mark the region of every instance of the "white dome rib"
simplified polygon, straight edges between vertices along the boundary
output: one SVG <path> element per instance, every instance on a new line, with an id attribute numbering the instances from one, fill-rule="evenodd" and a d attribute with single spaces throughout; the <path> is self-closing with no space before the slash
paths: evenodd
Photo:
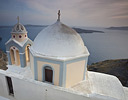
<path id="1" fill-rule="evenodd" d="M 34 52 L 42 55 L 49 56 L 66 57 L 78 56 L 78 55 L 87 53 L 88 55 L 88 51 L 84 45 L 83 41 L 78 33 L 74 30 L 65 25 L 59 21 L 58 21 L 54 24 L 49 26 L 44 29 L 37 35 L 31 48 Z"/>

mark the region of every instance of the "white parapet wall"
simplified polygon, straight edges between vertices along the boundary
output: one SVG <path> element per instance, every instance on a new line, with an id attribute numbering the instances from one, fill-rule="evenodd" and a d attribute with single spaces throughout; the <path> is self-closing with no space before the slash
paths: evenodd
<path id="1" fill-rule="evenodd" d="M 6 98 L 5 98 L 0 96 L 0 100 L 10 100 Z"/>
<path id="2" fill-rule="evenodd" d="M 1 97 L 8 98 L 10 100 L 120 100 L 107 96 L 105 96 L 98 94 L 93 93 L 87 94 L 82 93 L 71 89 L 68 89 L 61 87 L 56 86 L 41 82 L 34 80 L 30 78 L 23 77 L 22 75 L 14 73 L 10 73 L 7 71 L 0 70 L 0 95 Z M 14 94 L 14 96 L 9 95 L 7 82 L 6 80 L 6 76 L 7 76 L 11 77 L 13 86 Z"/>
<path id="3" fill-rule="evenodd" d="M 31 80 L 27 79 L 26 79 L 19 75 L 20 76 L 13 74 L 15 75 L 7 73 L 6 71 L 0 70 L 0 96 L 7 98 L 11 100 L 92 100 L 87 97 L 83 95 L 73 91 L 71 91 L 67 89 L 55 86 L 50 85 L 45 83 L 40 82 L 30 79 Z M 14 92 L 14 96 L 9 95 L 8 90 L 8 88 L 5 76 L 7 76 L 11 77 L 13 85 Z"/>

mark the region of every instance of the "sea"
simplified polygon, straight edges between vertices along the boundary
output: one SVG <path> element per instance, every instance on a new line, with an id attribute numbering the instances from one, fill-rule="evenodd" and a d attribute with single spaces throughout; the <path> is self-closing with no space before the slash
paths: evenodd
<path id="1" fill-rule="evenodd" d="M 128 57 L 128 30 L 113 30 L 104 28 L 96 27 L 80 27 L 78 28 L 89 30 L 93 30 L 102 31 L 105 33 L 79 33 L 83 40 L 85 45 L 88 49 L 90 54 L 89 58 L 88 63 L 90 66 L 93 62 L 94 63 L 101 61 L 115 59 L 127 59 Z M 11 37 L 11 33 L 12 27 L 0 27 L 0 37 L 3 39 L 0 42 L 0 49 L 2 49 L 6 53 L 5 44 Z M 41 30 L 45 28 L 46 27 L 38 26 L 28 26 L 26 28 L 28 32 L 28 36 L 31 40 L 35 40 L 34 39 Z"/>

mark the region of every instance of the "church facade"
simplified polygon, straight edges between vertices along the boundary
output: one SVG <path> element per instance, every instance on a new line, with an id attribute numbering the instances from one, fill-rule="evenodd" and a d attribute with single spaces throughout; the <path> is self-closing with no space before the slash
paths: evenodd
<path id="1" fill-rule="evenodd" d="M 56 22 L 52 25 L 49 26 L 44 29 L 39 33 L 38 34 L 33 43 L 27 36 L 27 32 L 24 26 L 18 22 L 14 27 L 11 33 L 12 34 L 12 38 L 6 43 L 6 50 L 8 57 L 9 65 L 14 65 L 24 67 L 22 68 L 26 67 L 28 62 L 30 62 L 30 67 L 33 74 L 34 79 L 39 81 L 58 86 L 66 87 L 70 87 L 75 84 L 83 80 L 85 80 L 85 75 L 87 68 L 87 64 L 89 53 L 80 36 L 76 31 L 60 22 L 60 13 L 58 13 L 58 18 Z"/>

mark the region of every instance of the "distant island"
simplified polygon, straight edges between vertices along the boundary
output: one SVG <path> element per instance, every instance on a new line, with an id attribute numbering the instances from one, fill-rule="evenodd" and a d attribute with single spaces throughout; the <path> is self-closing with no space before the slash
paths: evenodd
<path id="1" fill-rule="evenodd" d="M 49 25 L 36 25 L 35 25 L 28 24 L 23 26 L 27 27 L 47 27 Z"/>
<path id="2" fill-rule="evenodd" d="M 89 30 L 78 28 L 72 28 L 75 30 L 79 33 L 105 33 L 103 31 L 93 30 Z M 32 25 L 28 24 L 23 26 L 27 27 L 25 28 L 30 27 L 45 27 L 49 25 Z M 0 28 L 12 28 L 14 26 L 0 26 Z"/>
<path id="3" fill-rule="evenodd" d="M 34 25 L 28 24 L 23 26 L 28 27 L 45 27 L 49 25 Z M 0 28 L 13 28 L 13 26 L 0 26 Z"/>
<path id="4" fill-rule="evenodd" d="M 87 30 L 79 28 L 72 28 L 75 30 L 79 33 L 95 33 L 93 32 L 98 33 L 105 33 L 103 31 L 91 30 Z"/>
<path id="5" fill-rule="evenodd" d="M 128 26 L 123 26 L 125 27 L 111 27 L 105 29 L 117 30 L 128 30 Z"/>

